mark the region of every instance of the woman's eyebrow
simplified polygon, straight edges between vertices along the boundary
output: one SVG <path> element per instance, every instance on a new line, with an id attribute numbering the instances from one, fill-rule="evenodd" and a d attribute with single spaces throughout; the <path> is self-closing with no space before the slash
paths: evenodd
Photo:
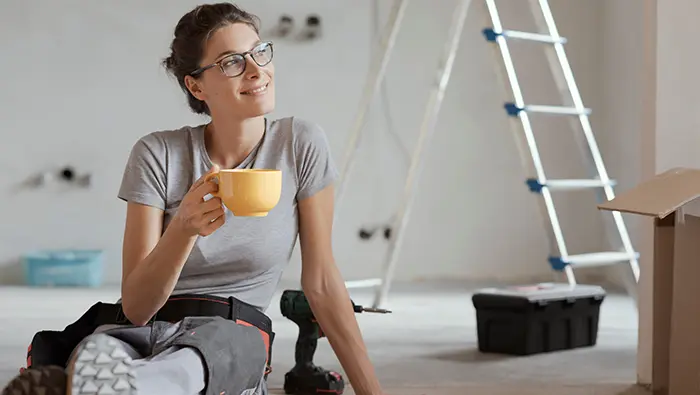
<path id="1" fill-rule="evenodd" d="M 229 51 L 225 51 L 216 56 L 215 59 L 219 59 L 225 56 L 229 56 L 228 55 L 241 53 L 247 51 L 235 51 L 227 50 Z M 250 47 L 250 49 L 254 48 L 258 45 L 262 43 L 264 41 L 258 40 Z"/>

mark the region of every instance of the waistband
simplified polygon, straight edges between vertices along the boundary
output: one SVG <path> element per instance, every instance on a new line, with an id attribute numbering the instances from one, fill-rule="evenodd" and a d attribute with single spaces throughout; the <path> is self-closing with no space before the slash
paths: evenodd
<path id="1" fill-rule="evenodd" d="M 202 294 L 178 294 L 170 297 L 164 305 L 152 318 L 150 322 L 157 321 L 178 322 L 186 317 L 205 316 L 217 316 L 236 321 L 243 321 L 256 327 L 269 335 L 272 335 L 272 321 L 267 315 L 251 305 L 233 297 L 228 298 Z M 100 324 L 131 324 L 123 312 L 121 303 L 107 304 L 103 303 L 98 320 Z"/>

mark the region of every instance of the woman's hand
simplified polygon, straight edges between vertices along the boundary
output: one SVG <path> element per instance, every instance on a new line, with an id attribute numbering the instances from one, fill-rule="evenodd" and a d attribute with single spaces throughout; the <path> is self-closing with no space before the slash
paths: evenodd
<path id="1" fill-rule="evenodd" d="M 203 199 L 206 195 L 217 191 L 219 186 L 215 183 L 205 178 L 218 171 L 218 166 L 214 165 L 210 170 L 196 181 L 184 197 L 176 214 L 173 221 L 187 236 L 193 237 L 198 235 L 203 236 L 208 236 L 223 225 L 225 221 L 224 211 L 221 199 L 216 196 L 206 201 Z"/>

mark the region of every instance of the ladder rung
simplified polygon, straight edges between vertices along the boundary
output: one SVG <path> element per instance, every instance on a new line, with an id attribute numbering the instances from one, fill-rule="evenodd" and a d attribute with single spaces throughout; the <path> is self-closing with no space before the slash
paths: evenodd
<path id="1" fill-rule="evenodd" d="M 541 184 L 537 179 L 530 179 L 526 180 L 526 183 L 532 192 L 540 193 L 543 188 L 546 187 L 554 191 L 560 191 L 584 189 L 596 188 L 600 188 L 608 186 L 614 186 L 618 183 L 614 180 L 610 180 L 606 183 L 601 180 L 593 179 L 570 179 L 548 180 Z"/>
<path id="2" fill-rule="evenodd" d="M 491 28 L 485 28 L 483 33 L 487 40 L 490 41 L 495 42 L 498 36 L 502 36 L 511 39 L 518 39 L 522 40 L 553 44 L 557 43 L 564 44 L 567 42 L 567 38 L 560 37 L 556 38 L 552 36 L 543 34 L 509 30 L 505 30 L 498 32 Z"/>
<path id="3" fill-rule="evenodd" d="M 581 267 L 588 267 L 605 266 L 628 262 L 639 257 L 638 253 L 631 254 L 624 252 L 595 252 L 597 253 L 592 253 L 576 255 L 569 255 L 568 258 L 564 259 L 560 257 L 550 257 L 549 261 L 552 267 L 556 270 L 563 270 L 568 264 L 578 268 Z"/>
<path id="4" fill-rule="evenodd" d="M 539 113 L 557 115 L 589 115 L 592 111 L 588 108 L 584 108 L 582 111 L 574 107 L 559 106 L 541 105 L 526 105 L 523 107 L 519 107 L 512 103 L 506 103 L 504 107 L 510 116 L 517 116 L 522 111 L 529 113 Z"/>
<path id="5" fill-rule="evenodd" d="M 368 279 L 349 281 L 345 281 L 345 285 L 347 289 L 360 288 L 370 288 L 378 286 L 382 284 L 382 278 L 368 278 Z"/>

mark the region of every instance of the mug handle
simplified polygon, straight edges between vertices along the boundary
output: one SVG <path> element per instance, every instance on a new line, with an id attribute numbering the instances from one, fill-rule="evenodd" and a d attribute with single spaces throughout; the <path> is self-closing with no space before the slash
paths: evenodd
<path id="1" fill-rule="evenodd" d="M 219 175 L 219 173 L 217 172 L 215 173 L 211 173 L 205 176 L 204 182 L 208 182 L 214 178 L 218 177 Z M 212 196 L 218 197 L 220 198 L 218 191 L 216 191 L 211 193 Z"/>

